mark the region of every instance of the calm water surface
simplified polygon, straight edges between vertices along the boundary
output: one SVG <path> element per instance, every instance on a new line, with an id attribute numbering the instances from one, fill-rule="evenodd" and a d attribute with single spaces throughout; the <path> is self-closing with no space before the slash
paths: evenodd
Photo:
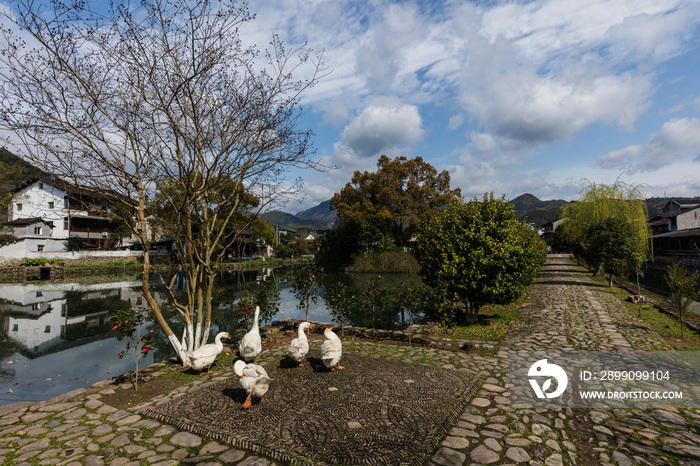
<path id="1" fill-rule="evenodd" d="M 109 317 L 115 310 L 143 307 L 139 280 L 125 280 L 106 283 L 78 283 L 0 284 L 0 405 L 21 401 L 41 401 L 78 388 L 89 386 L 98 381 L 125 373 L 135 368 L 132 352 L 120 360 L 117 354 L 125 348 L 126 340 L 119 341 L 112 336 Z M 292 294 L 289 273 L 283 269 L 228 273 L 222 276 L 213 298 L 213 324 L 211 333 L 215 335 L 219 331 L 234 331 L 238 328 L 248 328 L 248 324 L 242 319 L 237 304 L 241 297 L 251 294 L 260 286 L 272 284 L 280 289 L 280 312 L 269 320 L 279 320 L 285 317 L 304 319 L 304 311 L 297 307 L 298 302 Z M 154 349 L 145 357 L 139 357 L 139 368 L 175 356 L 171 346 L 157 325 L 151 325 L 155 336 Z M 321 291 L 319 303 L 310 307 L 308 319 L 313 321 L 332 322 Z M 169 321 L 176 334 L 181 335 L 182 327 L 178 319 L 170 312 L 164 295 L 155 288 L 155 294 L 164 307 Z M 394 328 L 402 326 L 400 316 L 386 315 L 380 318 L 376 328 Z M 350 324 L 370 326 L 367 315 L 355 315 L 350 318 Z M 417 277 L 396 276 L 389 280 L 395 286 L 406 281 L 420 281 Z M 340 280 L 361 286 L 363 278 L 338 277 Z"/>

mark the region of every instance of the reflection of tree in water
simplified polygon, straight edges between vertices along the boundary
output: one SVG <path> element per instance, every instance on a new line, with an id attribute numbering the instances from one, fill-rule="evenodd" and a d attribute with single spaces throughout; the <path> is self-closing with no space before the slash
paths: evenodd
<path id="1" fill-rule="evenodd" d="M 4 366 L 0 366 L 0 383 L 6 383 L 14 379 L 16 375 L 16 371 L 14 369 L 8 368 Z"/>
<path id="2" fill-rule="evenodd" d="M 0 336 L 0 360 L 8 359 L 11 355 L 20 351 L 21 347 L 17 343 L 1 334 Z M 0 365 L 0 383 L 5 383 L 11 380 L 16 376 L 15 368 L 9 367 L 7 363 Z"/>
<path id="3" fill-rule="evenodd" d="M 332 290 L 342 283 L 347 288 L 349 307 L 347 312 L 348 320 L 347 324 L 356 326 L 372 328 L 374 319 L 374 326 L 379 329 L 395 329 L 404 327 L 407 323 L 402 321 L 401 310 L 394 299 L 407 283 L 419 291 L 426 288 L 419 275 L 413 274 L 385 274 L 379 279 L 377 274 L 367 273 L 328 273 L 323 284 L 326 289 Z M 379 287 L 385 295 L 381 300 L 383 306 L 372 315 L 370 298 L 372 289 Z"/>

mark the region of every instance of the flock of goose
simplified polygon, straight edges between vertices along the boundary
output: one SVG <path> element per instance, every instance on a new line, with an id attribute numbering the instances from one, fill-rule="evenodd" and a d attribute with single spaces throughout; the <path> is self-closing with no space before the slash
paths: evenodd
<path id="1" fill-rule="evenodd" d="M 252 327 L 239 342 L 239 351 L 241 359 L 237 360 L 234 365 L 234 373 L 240 377 L 239 384 L 246 391 L 247 397 L 241 408 L 247 408 L 251 406 L 253 398 L 260 399 L 268 392 L 271 380 L 264 368 L 253 361 L 262 350 L 262 343 L 258 323 L 260 308 L 256 306 Z M 219 353 L 223 351 L 222 338 L 230 338 L 229 333 L 223 331 L 216 336 L 214 343 L 207 344 L 188 354 L 191 368 L 199 372 L 205 369 L 209 372 L 211 367 Z M 331 327 L 324 330 L 325 340 L 321 346 L 322 360 L 325 367 L 329 370 L 344 369 L 339 363 L 342 356 L 342 343 Z M 309 350 L 309 344 L 305 331 L 313 328 L 309 322 L 302 322 L 298 328 L 298 337 L 293 339 L 287 349 L 287 355 L 289 359 L 296 362 L 299 366 L 303 366 L 302 362 Z"/>

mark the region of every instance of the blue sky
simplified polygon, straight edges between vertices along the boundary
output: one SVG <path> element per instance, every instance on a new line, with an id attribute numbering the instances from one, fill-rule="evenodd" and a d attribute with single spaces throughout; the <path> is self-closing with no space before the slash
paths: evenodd
<path id="1" fill-rule="evenodd" d="M 700 196 L 700 2 L 675 0 L 442 1 L 268 0 L 250 3 L 258 18 L 241 30 L 246 40 L 264 47 L 273 31 L 291 46 L 305 42 L 317 52 L 322 51 L 332 73 L 303 96 L 304 123 L 316 133 L 314 142 L 319 158 L 340 168 L 327 173 L 304 172 L 306 200 L 288 205 L 284 210 L 294 213 L 328 199 L 349 181 L 354 170 L 375 170 L 379 155 L 422 157 L 440 170 L 449 170 L 452 182 L 468 199 L 491 191 L 511 199 L 528 192 L 542 199 L 577 199 L 584 178 L 597 183 L 614 183 L 618 177 L 627 183 L 643 185 L 648 196 Z"/>

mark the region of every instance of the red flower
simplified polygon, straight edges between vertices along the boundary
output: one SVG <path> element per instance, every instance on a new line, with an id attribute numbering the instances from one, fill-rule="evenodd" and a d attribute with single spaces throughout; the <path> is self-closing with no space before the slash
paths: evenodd
<path id="1" fill-rule="evenodd" d="M 246 313 L 247 315 L 251 313 L 251 309 L 249 308 L 244 309 L 246 310 Z"/>
<path id="2" fill-rule="evenodd" d="M 114 327 L 113 325 L 112 330 L 115 331 L 117 327 L 115 325 Z"/>

